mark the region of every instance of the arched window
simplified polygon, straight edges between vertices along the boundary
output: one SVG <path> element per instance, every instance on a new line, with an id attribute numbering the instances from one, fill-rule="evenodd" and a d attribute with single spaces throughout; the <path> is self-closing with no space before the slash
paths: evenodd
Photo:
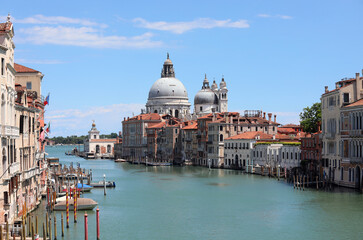
<path id="1" fill-rule="evenodd" d="M 98 145 L 96 145 L 96 153 L 100 153 L 100 146 Z"/>
<path id="2" fill-rule="evenodd" d="M 154 110 L 154 113 L 158 113 L 158 111 L 156 110 Z"/>
<path id="3" fill-rule="evenodd" d="M 178 118 L 179 118 L 179 111 L 177 110 L 175 110 L 175 117 Z"/>
<path id="4" fill-rule="evenodd" d="M 223 139 L 223 134 L 220 134 L 220 140 L 222 143 Z"/>

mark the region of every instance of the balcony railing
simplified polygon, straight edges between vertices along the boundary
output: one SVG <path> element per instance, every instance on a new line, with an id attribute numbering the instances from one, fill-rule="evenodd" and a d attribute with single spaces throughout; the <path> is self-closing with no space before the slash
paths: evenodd
<path id="1" fill-rule="evenodd" d="M 12 126 L 5 125 L 1 125 L 1 135 L 4 136 L 8 136 L 15 137 L 19 136 L 19 128 Z"/>
<path id="2" fill-rule="evenodd" d="M 39 174 L 39 170 L 37 166 L 36 168 L 33 168 L 23 172 L 23 179 L 26 180 L 31 178 L 38 174 Z"/>
<path id="3" fill-rule="evenodd" d="M 11 164 L 9 168 L 9 173 L 10 175 L 14 175 L 18 173 L 19 171 L 20 173 L 20 164 L 19 162 L 15 162 Z"/>

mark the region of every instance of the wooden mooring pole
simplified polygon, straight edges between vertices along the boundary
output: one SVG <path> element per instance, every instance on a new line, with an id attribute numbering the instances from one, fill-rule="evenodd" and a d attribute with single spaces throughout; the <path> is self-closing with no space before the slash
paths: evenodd
<path id="1" fill-rule="evenodd" d="M 96 223 L 97 227 L 96 225 L 97 231 L 97 240 L 100 240 L 100 235 L 99 220 L 99 208 L 97 208 L 96 211 Z"/>
<path id="2" fill-rule="evenodd" d="M 61 214 L 61 229 L 62 233 L 61 236 L 64 237 L 64 225 L 63 212 Z"/>
<path id="3" fill-rule="evenodd" d="M 84 215 L 84 219 L 85 233 L 85 240 L 88 240 L 88 217 L 86 211 Z"/>

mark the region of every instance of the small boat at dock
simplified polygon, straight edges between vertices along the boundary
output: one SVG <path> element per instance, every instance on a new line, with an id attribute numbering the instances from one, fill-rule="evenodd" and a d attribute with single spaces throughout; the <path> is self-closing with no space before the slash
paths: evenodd
<path id="1" fill-rule="evenodd" d="M 115 162 L 127 162 L 127 160 L 123 159 L 116 159 Z"/>
<path id="2" fill-rule="evenodd" d="M 79 189 L 81 191 L 86 192 L 90 192 L 93 188 L 92 186 L 85 184 L 84 183 L 82 187 L 82 183 L 78 183 L 77 185 L 77 189 Z"/>
<path id="3" fill-rule="evenodd" d="M 100 182 L 95 182 L 90 184 L 91 186 L 96 188 L 97 187 L 102 188 L 100 187 L 104 187 L 104 185 L 105 185 L 103 181 L 98 181 Z M 112 188 L 116 187 L 116 185 L 114 181 L 107 181 L 106 183 L 106 187 L 110 188 L 114 187 Z"/>
<path id="4" fill-rule="evenodd" d="M 91 199 L 87 198 L 77 198 L 77 210 L 93 210 L 98 204 L 98 203 Z M 64 201 L 57 202 L 54 207 L 54 210 L 57 211 L 65 211 L 66 209 L 66 200 L 62 200 Z M 74 208 L 74 199 L 72 198 L 70 199 L 68 199 L 69 206 L 69 210 L 73 210 Z"/>

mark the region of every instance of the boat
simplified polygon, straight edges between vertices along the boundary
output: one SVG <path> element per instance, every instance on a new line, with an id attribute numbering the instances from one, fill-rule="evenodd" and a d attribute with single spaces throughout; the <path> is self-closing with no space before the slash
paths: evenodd
<path id="1" fill-rule="evenodd" d="M 166 162 L 147 162 L 146 165 L 149 166 L 172 166 L 172 163 Z"/>
<path id="2" fill-rule="evenodd" d="M 127 162 L 127 160 L 123 159 L 116 159 L 115 162 Z"/>
<path id="3" fill-rule="evenodd" d="M 91 186 L 96 187 L 104 187 L 104 182 L 102 181 L 98 181 L 100 182 L 94 182 L 90 184 Z M 115 182 L 113 181 L 107 181 L 106 183 L 106 187 L 110 188 L 111 187 L 116 187 Z"/>
<path id="4" fill-rule="evenodd" d="M 93 200 L 89 198 L 77 198 L 77 210 L 81 211 L 82 210 L 92 210 L 99 204 Z M 54 210 L 57 211 L 65 211 L 66 209 L 66 200 L 62 200 L 64 201 L 57 202 L 54 207 Z M 72 198 L 73 199 L 68 199 L 69 209 L 69 210 L 73 210 L 74 208 L 74 199 Z"/>
<path id="5" fill-rule="evenodd" d="M 81 191 L 86 192 L 90 192 L 93 187 L 89 185 L 85 184 L 84 183 L 82 187 L 82 183 L 78 183 L 77 185 L 77 189 L 79 189 Z"/>

